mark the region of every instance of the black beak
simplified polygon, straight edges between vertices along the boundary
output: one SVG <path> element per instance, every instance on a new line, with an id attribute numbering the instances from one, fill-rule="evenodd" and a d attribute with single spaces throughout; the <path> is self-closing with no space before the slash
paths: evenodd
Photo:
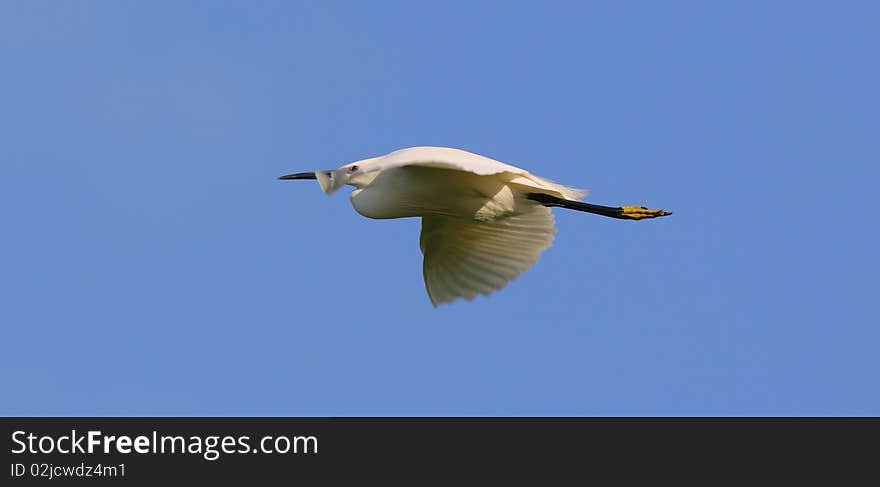
<path id="1" fill-rule="evenodd" d="M 317 179 L 314 172 L 307 172 L 303 173 L 297 173 L 281 176 L 277 179 L 284 180 L 308 179 L 314 180 Z"/>

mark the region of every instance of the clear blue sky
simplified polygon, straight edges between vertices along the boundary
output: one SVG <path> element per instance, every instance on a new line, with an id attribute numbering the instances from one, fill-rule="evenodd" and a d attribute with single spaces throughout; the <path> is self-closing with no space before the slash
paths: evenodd
<path id="1" fill-rule="evenodd" d="M 875 2 L 122 2 L 56 2 L 0 1 L 0 198 L 3 232 L 0 241 L 1 415 L 880 415 L 877 222 L 880 9 Z M 557 209 L 558 239 L 531 270 L 493 296 L 433 309 L 422 286 L 418 220 L 370 221 L 353 212 L 345 191 L 327 198 L 314 182 L 276 181 L 280 174 L 331 167 L 413 145 L 452 145 L 519 165 L 545 177 L 592 190 L 588 201 L 604 204 L 644 204 L 676 211 L 666 219 L 631 223 Z"/>

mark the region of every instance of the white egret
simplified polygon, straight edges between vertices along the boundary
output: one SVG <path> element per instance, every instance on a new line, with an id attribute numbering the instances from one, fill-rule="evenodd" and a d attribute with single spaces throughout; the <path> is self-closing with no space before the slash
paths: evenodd
<path id="1" fill-rule="evenodd" d="M 536 176 L 523 169 L 463 150 L 443 147 L 413 147 L 395 151 L 385 155 L 352 162 L 336 169 L 286 175 L 278 179 L 316 179 L 325 193 L 330 194 L 347 184 L 355 187 L 350 196 L 353 207 L 363 216 L 376 219 L 422 217 L 420 245 L 423 256 L 423 275 L 428 295 L 434 306 L 461 298 L 471 300 L 478 294 L 487 295 L 505 286 L 535 263 L 540 253 L 551 245 L 556 231 L 553 215 L 548 207 L 561 207 L 614 218 L 635 220 L 665 216 L 671 212 L 636 206 L 608 207 L 581 202 L 587 191 L 567 187 Z"/>

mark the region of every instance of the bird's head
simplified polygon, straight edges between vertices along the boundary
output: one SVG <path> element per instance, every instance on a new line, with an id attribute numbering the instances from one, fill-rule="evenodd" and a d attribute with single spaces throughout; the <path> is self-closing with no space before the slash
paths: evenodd
<path id="1" fill-rule="evenodd" d="M 279 179 L 308 179 L 317 180 L 322 190 L 327 194 L 331 194 L 346 184 L 359 188 L 365 187 L 371 183 L 374 178 L 379 174 L 379 170 L 372 170 L 367 163 L 371 160 L 365 160 L 348 164 L 340 167 L 334 170 L 318 170 L 313 172 L 297 173 L 287 175 L 279 177 Z"/>

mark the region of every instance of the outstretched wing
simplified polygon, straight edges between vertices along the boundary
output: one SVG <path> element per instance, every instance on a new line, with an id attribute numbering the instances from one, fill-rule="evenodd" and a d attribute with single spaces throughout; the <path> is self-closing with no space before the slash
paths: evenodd
<path id="1" fill-rule="evenodd" d="M 521 168 L 514 166 L 477 154 L 460 149 L 445 147 L 420 146 L 401 149 L 379 157 L 369 159 L 369 164 L 372 170 L 383 170 L 400 167 L 415 166 L 457 170 L 484 176 L 505 173 L 509 174 L 508 182 L 521 185 L 542 192 L 547 192 L 566 199 L 579 200 L 586 195 L 587 191 L 562 185 L 541 177 L 536 176 Z"/>
<path id="2" fill-rule="evenodd" d="M 470 301 L 478 294 L 487 295 L 505 286 L 535 263 L 540 253 L 551 245 L 556 231 L 553 216 L 549 208 L 536 205 L 528 212 L 493 222 L 479 222 L 457 218 L 433 216 L 422 218 L 420 245 L 424 257 L 423 272 L 427 292 L 434 306 L 462 297 Z"/>
<path id="3" fill-rule="evenodd" d="M 529 174 L 526 170 L 477 154 L 459 149 L 447 147 L 420 146 L 401 149 L 377 158 L 375 165 L 382 169 L 414 165 L 426 167 L 436 167 L 446 169 L 453 169 L 471 172 L 478 175 L 492 175 L 507 172 L 515 174 Z"/>

